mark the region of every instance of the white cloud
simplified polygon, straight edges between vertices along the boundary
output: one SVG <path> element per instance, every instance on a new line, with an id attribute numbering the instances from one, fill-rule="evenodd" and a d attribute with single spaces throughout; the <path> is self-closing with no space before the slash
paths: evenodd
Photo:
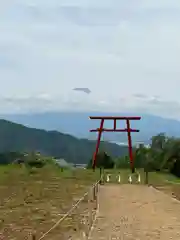
<path id="1" fill-rule="evenodd" d="M 12 2 L 8 0 L 0 2 L 0 75 L 1 91 L 7 98 L 2 97 L 0 105 L 0 111 L 28 111 L 50 109 L 96 109 L 120 111 L 125 110 L 135 110 L 152 112 L 164 115 L 172 115 L 178 118 L 179 104 L 180 72 L 179 68 L 180 56 L 180 2 L 176 0 L 148 0 L 144 1 L 140 0 L 135 1 L 103 0 L 96 1 L 84 0 L 16 0 Z M 92 92 L 88 95 L 76 94 L 70 90 L 77 86 L 90 88 Z M 29 96 L 20 98 L 16 96 Z"/>

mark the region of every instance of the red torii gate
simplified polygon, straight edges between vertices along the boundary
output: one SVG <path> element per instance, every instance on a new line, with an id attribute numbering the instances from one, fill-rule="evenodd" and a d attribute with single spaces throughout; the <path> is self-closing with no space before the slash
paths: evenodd
<path id="1" fill-rule="evenodd" d="M 98 132 L 98 136 L 96 146 L 95 152 L 93 156 L 93 168 L 95 171 L 96 163 L 96 159 L 99 148 L 100 143 L 102 134 L 102 132 L 127 132 L 128 139 L 128 143 L 129 153 L 130 162 L 132 173 L 134 172 L 134 165 L 132 147 L 131 132 L 139 132 L 139 130 L 130 128 L 130 121 L 133 120 L 139 120 L 142 118 L 140 117 L 130 117 L 106 116 L 91 116 L 88 118 L 96 120 L 101 120 L 100 123 L 100 127 L 96 129 L 91 129 L 90 132 Z M 123 129 L 117 129 L 116 125 L 116 121 L 118 120 L 126 120 L 126 122 L 127 128 Z M 106 120 L 114 120 L 114 127 L 111 129 L 103 128 L 104 122 Z"/>

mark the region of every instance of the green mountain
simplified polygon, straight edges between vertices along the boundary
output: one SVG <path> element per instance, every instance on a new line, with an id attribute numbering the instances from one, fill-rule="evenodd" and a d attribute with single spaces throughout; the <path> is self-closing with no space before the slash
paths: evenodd
<path id="1" fill-rule="evenodd" d="M 23 152 L 38 151 L 45 155 L 53 156 L 57 158 L 63 158 L 69 162 L 82 164 L 83 163 L 87 163 L 92 156 L 95 149 L 96 141 L 89 140 L 85 139 L 79 139 L 68 134 L 64 134 L 60 132 L 56 131 L 49 131 L 26 127 L 20 124 L 18 124 L 8 121 L 0 119 L 0 152 L 10 152 L 8 151 L 16 152 L 14 151 Z M 118 146 L 117 144 L 105 142 L 101 142 L 101 150 L 105 150 L 109 154 L 115 157 L 121 156 L 127 154 L 128 150 L 126 146 Z"/>
<path id="2" fill-rule="evenodd" d="M 96 115 L 105 116 L 141 116 L 141 121 L 131 121 L 131 127 L 139 129 L 141 131 L 138 133 L 133 133 L 132 136 L 133 144 L 139 142 L 143 142 L 149 145 L 151 137 L 160 133 L 160 132 L 165 133 L 169 136 L 180 137 L 180 121 L 175 120 L 149 114 L 124 112 L 117 113 L 109 112 L 80 112 L 72 111 L 66 112 L 60 111 L 62 112 L 47 112 L 24 114 L 0 114 L 0 118 L 4 119 L 25 125 L 29 127 L 48 130 L 54 130 L 73 135 L 73 136 L 81 138 L 96 139 L 96 133 L 89 133 L 89 130 L 99 127 L 100 121 L 98 120 L 89 120 L 89 116 L 98 116 Z M 109 132 L 107 133 L 103 133 L 103 140 L 123 143 L 127 143 L 127 133 L 113 133 Z M 112 128 L 113 124 L 113 121 L 105 121 L 105 128 Z M 117 127 L 121 128 L 125 128 L 125 121 L 120 121 L 117 123 Z"/>

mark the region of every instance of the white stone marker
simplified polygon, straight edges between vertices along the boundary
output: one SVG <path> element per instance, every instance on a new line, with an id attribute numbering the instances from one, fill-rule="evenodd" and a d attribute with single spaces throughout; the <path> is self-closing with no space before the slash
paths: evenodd
<path id="1" fill-rule="evenodd" d="M 117 177 L 118 179 L 118 183 L 122 182 L 121 181 L 121 178 L 120 173 Z"/>
<path id="2" fill-rule="evenodd" d="M 110 182 L 110 174 L 107 175 L 107 180 L 105 181 Z"/>
<path id="3" fill-rule="evenodd" d="M 139 173 L 138 175 L 138 180 L 137 180 L 139 184 L 141 182 L 141 178 Z"/>
<path id="4" fill-rule="evenodd" d="M 130 174 L 128 180 L 131 185 L 132 182 L 132 178 Z"/>

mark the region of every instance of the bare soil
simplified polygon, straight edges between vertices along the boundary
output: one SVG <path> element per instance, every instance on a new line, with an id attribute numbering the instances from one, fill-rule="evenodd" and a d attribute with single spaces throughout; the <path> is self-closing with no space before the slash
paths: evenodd
<path id="1" fill-rule="evenodd" d="M 109 185 L 101 186 L 99 196 L 100 207 L 95 224 L 90 237 L 91 240 L 108 240 L 112 239 L 131 240 L 154 240 L 158 239 L 163 240 L 167 240 L 171 239 L 176 240 L 180 240 L 180 204 L 177 200 L 166 194 L 151 187 L 140 185 Z"/>

